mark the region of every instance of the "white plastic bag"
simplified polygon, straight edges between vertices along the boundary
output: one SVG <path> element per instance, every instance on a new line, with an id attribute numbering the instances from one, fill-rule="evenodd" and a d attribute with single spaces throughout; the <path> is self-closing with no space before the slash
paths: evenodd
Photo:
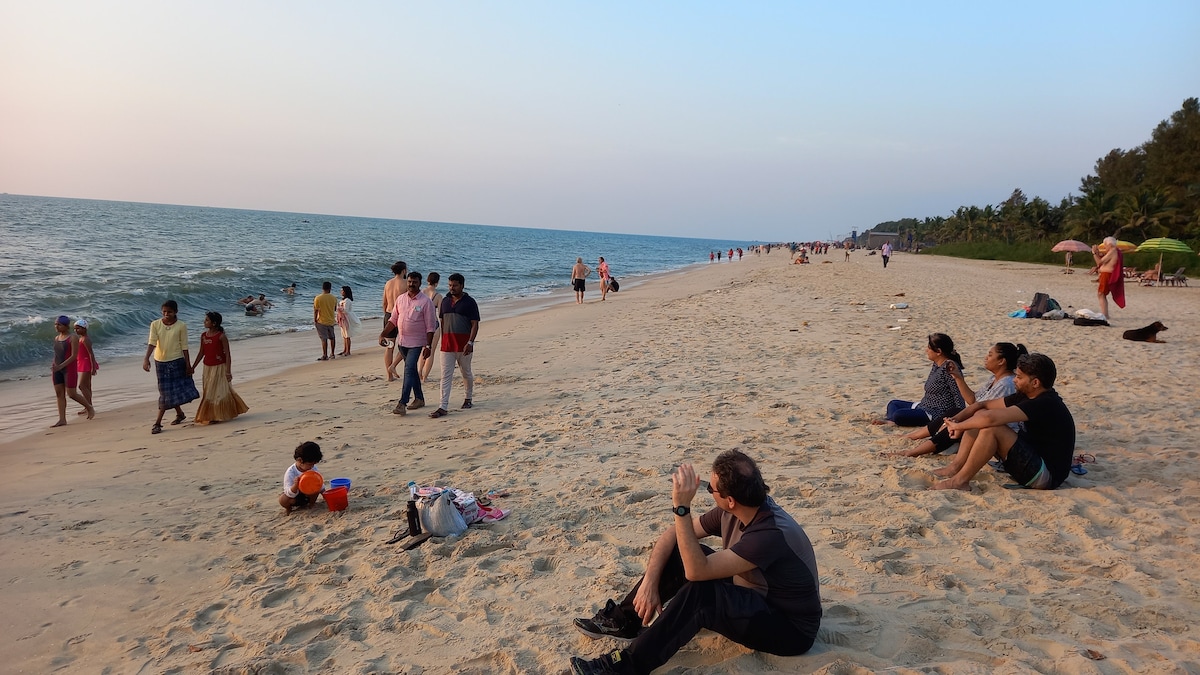
<path id="1" fill-rule="evenodd" d="M 448 491 L 444 491 L 436 495 L 421 498 L 418 503 L 418 511 L 421 524 L 423 530 L 439 537 L 457 536 L 463 534 L 467 529 L 467 525 L 461 514 L 452 501 L 453 495 Z"/>
<path id="2" fill-rule="evenodd" d="M 468 526 L 479 521 L 482 517 L 478 503 L 473 493 L 463 491 L 452 487 L 450 490 L 453 494 L 453 503 L 463 517 L 464 521 Z"/>

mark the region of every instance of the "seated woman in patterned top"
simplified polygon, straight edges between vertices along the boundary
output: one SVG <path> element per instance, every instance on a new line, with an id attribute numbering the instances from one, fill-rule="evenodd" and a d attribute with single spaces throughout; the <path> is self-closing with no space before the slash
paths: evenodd
<path id="1" fill-rule="evenodd" d="M 925 384 L 923 398 L 918 402 L 892 400 L 887 404 L 886 419 L 874 420 L 873 424 L 892 424 L 909 427 L 926 425 L 934 418 L 954 415 L 975 400 L 961 373 L 962 363 L 961 358 L 955 350 L 953 341 L 947 334 L 933 333 L 928 336 L 926 356 L 933 363 Z"/>

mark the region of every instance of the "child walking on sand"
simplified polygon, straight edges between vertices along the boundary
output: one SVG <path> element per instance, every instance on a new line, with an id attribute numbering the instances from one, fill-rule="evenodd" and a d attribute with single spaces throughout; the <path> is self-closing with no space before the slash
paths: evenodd
<path id="1" fill-rule="evenodd" d="M 316 495 L 307 495 L 299 490 L 299 479 L 302 474 L 313 469 L 323 458 L 322 451 L 317 443 L 309 441 L 300 444 L 294 451 L 294 463 L 288 467 L 283 480 L 283 491 L 279 498 L 280 505 L 289 513 L 296 508 L 307 508 L 316 503 Z"/>
<path id="2" fill-rule="evenodd" d="M 78 357 L 76 362 L 78 377 L 78 392 L 90 406 L 94 408 L 92 400 L 92 378 L 100 369 L 92 347 L 92 342 L 88 335 L 88 322 L 82 318 L 75 322 L 75 332 L 78 337 Z M 86 408 L 77 414 L 81 415 L 89 414 Z"/>
<path id="3" fill-rule="evenodd" d="M 205 366 L 202 383 L 203 393 L 194 419 L 195 423 L 203 425 L 231 420 L 248 411 L 248 407 L 243 400 L 232 388 L 231 357 L 229 343 L 222 324 L 223 318 L 219 312 L 210 311 L 205 314 L 204 324 L 206 331 L 202 333 L 200 351 L 192 365 L 193 371 L 202 360 Z"/>

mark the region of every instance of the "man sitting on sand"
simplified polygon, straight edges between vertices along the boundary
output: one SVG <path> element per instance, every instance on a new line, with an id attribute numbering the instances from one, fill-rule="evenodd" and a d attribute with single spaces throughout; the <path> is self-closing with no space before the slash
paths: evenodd
<path id="1" fill-rule="evenodd" d="M 619 605 L 611 599 L 592 619 L 575 619 L 575 627 L 590 638 L 610 637 L 633 641 L 626 647 L 590 661 L 577 657 L 570 659 L 573 674 L 612 673 L 647 674 L 665 663 L 704 627 L 749 648 L 773 654 L 789 656 L 806 653 L 813 644 L 822 614 L 814 550 L 803 529 L 767 495 L 768 489 L 755 462 L 741 451 L 731 450 L 716 457 L 707 488 L 717 506 L 701 516 L 691 515 L 690 505 L 701 482 L 690 464 L 682 464 L 672 477 L 673 526 L 664 531 L 653 548 L 643 578 Z M 698 538 L 721 535 L 724 548 L 715 552 L 701 545 Z"/>
<path id="2" fill-rule="evenodd" d="M 1014 379 L 1017 394 L 983 402 L 975 413 L 960 422 L 948 419 L 945 424 L 952 438 L 960 438 L 960 449 L 952 463 L 934 474 L 947 479 L 933 485 L 931 489 L 951 489 L 970 490 L 970 480 L 994 456 L 1001 458 L 1005 469 L 1016 482 L 1030 489 L 1055 489 L 1069 476 L 1075 443 L 1075 427 L 1072 415 L 1053 387 L 1057 369 L 1050 357 L 1037 353 L 1029 353 L 1018 358 Z M 1015 433 L 1007 424 L 1023 421 L 1025 430 Z"/>

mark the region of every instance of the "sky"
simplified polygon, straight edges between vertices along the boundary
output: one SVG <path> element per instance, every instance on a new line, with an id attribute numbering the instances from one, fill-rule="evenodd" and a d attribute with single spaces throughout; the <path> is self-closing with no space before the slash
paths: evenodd
<path id="1" fill-rule="evenodd" d="M 1200 4 L 1197 0 L 985 2 L 397 2 L 74 0 L 39 2 L 0 0 L 0 192 L 23 194 L 574 230 L 782 241 L 832 238 L 900 218 L 948 215 L 958 206 L 998 204 L 1016 188 L 1058 204 L 1111 149 L 1135 147 L 1200 87 Z"/>

